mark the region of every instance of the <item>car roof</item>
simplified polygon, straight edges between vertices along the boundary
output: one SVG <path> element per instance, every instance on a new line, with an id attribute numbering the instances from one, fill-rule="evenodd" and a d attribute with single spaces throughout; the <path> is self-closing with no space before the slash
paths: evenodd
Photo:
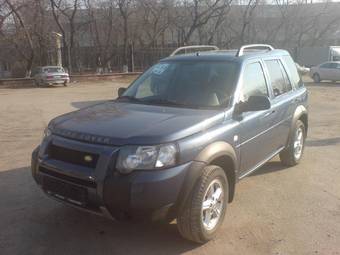
<path id="1" fill-rule="evenodd" d="M 241 63 L 247 60 L 252 59 L 260 59 L 266 57 L 276 57 L 288 55 L 290 54 L 287 51 L 279 49 L 276 49 L 268 51 L 255 50 L 257 51 L 252 50 L 246 51 L 244 55 L 238 57 L 236 54 L 237 50 L 219 50 L 209 51 L 194 53 L 185 54 L 172 56 L 162 59 L 161 62 L 176 61 L 229 61 Z"/>
<path id="2" fill-rule="evenodd" d="M 329 63 L 335 63 L 340 64 L 340 61 L 326 61 L 328 62 L 324 62 L 319 65 L 321 65 Z"/>

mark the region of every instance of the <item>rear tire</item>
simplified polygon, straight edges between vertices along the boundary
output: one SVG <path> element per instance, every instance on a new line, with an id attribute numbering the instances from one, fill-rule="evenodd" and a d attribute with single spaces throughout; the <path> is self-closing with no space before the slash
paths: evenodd
<path id="1" fill-rule="evenodd" d="M 304 148 L 306 135 L 306 131 L 304 123 L 300 120 L 298 120 L 295 124 L 294 129 L 289 138 L 289 143 L 287 147 L 279 154 L 281 162 L 285 165 L 288 166 L 292 166 L 297 165 L 300 161 L 303 155 Z"/>
<path id="2" fill-rule="evenodd" d="M 320 83 L 321 82 L 320 75 L 317 73 L 316 72 L 313 76 L 313 79 L 315 83 Z"/>
<path id="3" fill-rule="evenodd" d="M 190 196 L 183 209 L 178 213 L 177 220 L 177 226 L 180 233 L 184 238 L 199 243 L 204 243 L 214 238 L 224 219 L 228 200 L 229 190 L 227 177 L 223 169 L 218 166 L 212 165 L 204 168 L 203 173 L 197 182 Z"/>

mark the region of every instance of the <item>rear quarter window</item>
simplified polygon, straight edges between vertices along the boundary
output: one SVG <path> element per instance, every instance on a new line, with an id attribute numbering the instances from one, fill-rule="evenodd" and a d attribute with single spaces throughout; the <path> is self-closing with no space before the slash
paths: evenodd
<path id="1" fill-rule="evenodd" d="M 293 86 L 298 87 L 303 87 L 303 83 L 300 74 L 299 74 L 295 63 L 291 57 L 287 55 L 288 56 L 283 56 L 283 60 L 287 66 L 291 81 L 293 85 Z"/>
<path id="2" fill-rule="evenodd" d="M 276 59 L 272 60 L 267 60 L 265 61 L 267 68 L 268 69 L 272 87 L 273 88 L 274 96 L 278 96 L 284 94 L 288 92 L 292 89 L 290 82 L 284 69 L 282 65 L 280 60 Z"/>

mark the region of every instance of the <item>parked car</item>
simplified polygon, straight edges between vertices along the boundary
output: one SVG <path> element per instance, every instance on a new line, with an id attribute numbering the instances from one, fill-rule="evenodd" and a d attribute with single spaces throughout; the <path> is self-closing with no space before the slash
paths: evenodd
<path id="1" fill-rule="evenodd" d="M 336 81 L 340 81 L 340 61 L 332 61 L 334 62 L 329 62 L 323 63 L 317 66 L 311 68 L 310 74 L 314 81 L 314 82 L 318 83 L 322 81 L 323 80 L 329 80 L 334 82 Z"/>
<path id="2" fill-rule="evenodd" d="M 40 146 L 35 149 L 32 155 L 32 175 L 45 193 L 54 199 L 87 211 L 116 218 L 150 218 L 154 220 L 165 219 L 169 222 L 176 218 L 179 232 L 187 239 L 200 243 L 210 240 L 215 236 L 225 216 L 227 206 L 234 198 L 236 183 L 256 170 L 277 154 L 284 165 L 293 166 L 299 163 L 302 157 L 308 128 L 307 91 L 298 74 L 295 63 L 287 51 L 274 49 L 267 45 L 251 45 L 241 47 L 235 56 L 219 50 L 172 56 L 162 60 L 134 81 L 127 89 L 119 88 L 119 98 L 57 117 L 49 123 Z M 267 52 L 244 54 L 247 50 L 256 47 L 265 48 Z"/>
<path id="3" fill-rule="evenodd" d="M 322 46 L 318 47 L 299 47 L 295 48 L 295 53 L 296 61 L 304 65 L 305 66 L 310 67 L 315 66 L 327 61 L 340 61 L 340 46 Z"/>
<path id="4" fill-rule="evenodd" d="M 62 84 L 65 86 L 67 86 L 70 80 L 69 75 L 67 72 L 65 72 L 64 68 L 57 66 L 45 66 L 43 67 L 38 67 L 33 70 L 31 75 L 34 79 L 36 86 L 40 86 L 58 84 Z"/>

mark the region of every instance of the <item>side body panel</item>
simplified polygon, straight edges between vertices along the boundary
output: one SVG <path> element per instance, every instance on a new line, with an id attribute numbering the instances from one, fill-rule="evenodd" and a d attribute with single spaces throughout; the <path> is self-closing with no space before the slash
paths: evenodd
<path id="1" fill-rule="evenodd" d="M 274 130 L 272 128 L 275 116 L 275 111 L 271 108 L 267 110 L 252 112 L 246 112 L 239 116 L 237 118 L 240 124 L 240 128 L 239 132 L 240 142 L 238 146 L 240 153 L 240 176 L 245 174 L 271 155 L 273 151 L 273 137 L 275 137 Z M 235 95 L 236 101 L 235 103 L 242 101 L 241 90 L 242 92 L 244 70 L 247 65 L 259 62 L 262 67 L 266 81 L 269 97 L 272 97 L 267 76 L 264 67 L 262 60 L 257 58 L 257 59 L 246 61 L 243 65 L 242 73 L 238 88 L 237 94 Z"/>

